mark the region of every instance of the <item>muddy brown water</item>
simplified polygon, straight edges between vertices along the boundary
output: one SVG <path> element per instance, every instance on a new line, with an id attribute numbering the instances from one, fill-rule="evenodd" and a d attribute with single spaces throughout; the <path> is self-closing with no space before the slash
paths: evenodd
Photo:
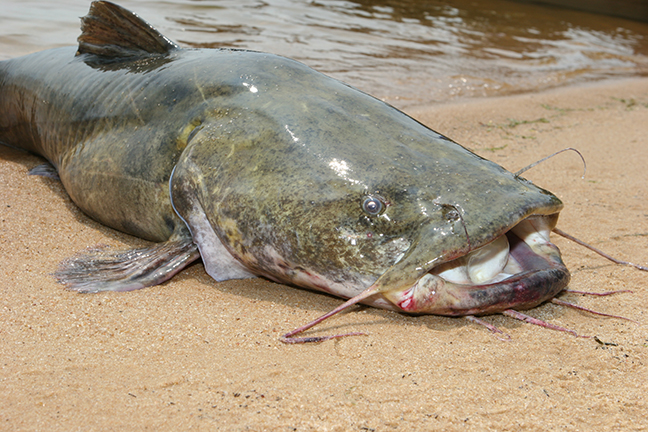
<path id="1" fill-rule="evenodd" d="M 499 0 L 475 2 L 470 0 L 432 1 L 357 0 L 353 1 L 245 0 L 205 1 L 175 0 L 162 2 L 125 0 L 117 2 L 137 13 L 169 37 L 186 47 L 231 47 L 269 52 L 293 58 L 401 107 L 465 98 L 502 95 L 540 90 L 563 85 L 606 78 L 645 75 L 648 70 L 648 24 L 623 19 L 548 6 Z M 79 31 L 79 17 L 87 13 L 89 1 L 3 0 L 0 16 L 0 60 L 44 49 L 75 44 Z"/>

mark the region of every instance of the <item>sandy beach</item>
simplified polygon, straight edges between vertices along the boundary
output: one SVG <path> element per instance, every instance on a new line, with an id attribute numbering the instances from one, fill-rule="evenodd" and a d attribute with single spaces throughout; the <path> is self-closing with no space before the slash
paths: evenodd
<path id="1" fill-rule="evenodd" d="M 554 238 L 572 275 L 571 289 L 593 291 L 630 290 L 634 292 L 599 298 L 564 293 L 561 299 L 635 320 L 640 324 L 597 316 L 549 303 L 527 312 L 533 316 L 595 338 L 579 338 L 496 315 L 484 319 L 512 336 L 509 342 L 499 340 L 487 330 L 464 319 L 433 316 L 414 317 L 359 306 L 317 327 L 310 335 L 361 330 L 369 334 L 316 344 L 288 346 L 277 340 L 280 335 L 340 305 L 339 299 L 258 279 L 217 283 L 206 274 L 201 264 L 194 265 L 163 285 L 132 292 L 83 295 L 67 291 L 50 276 L 60 261 L 90 246 L 104 244 L 123 249 L 146 243 L 91 221 L 73 205 L 59 182 L 26 173 L 42 159 L 0 146 L 0 401 L 0 431 L 210 430 L 263 431 L 598 430 L 645 430 L 648 426 L 648 273 L 614 264 L 567 240 Z M 587 174 L 577 154 L 568 152 L 546 161 L 523 175 L 557 195 L 565 204 L 558 227 L 621 259 L 648 265 L 648 79 L 633 79 L 552 90 L 544 93 L 475 100 L 442 105 L 405 108 L 407 112 L 425 124 L 513 172 L 566 146 L 577 148 L 587 160 Z"/>

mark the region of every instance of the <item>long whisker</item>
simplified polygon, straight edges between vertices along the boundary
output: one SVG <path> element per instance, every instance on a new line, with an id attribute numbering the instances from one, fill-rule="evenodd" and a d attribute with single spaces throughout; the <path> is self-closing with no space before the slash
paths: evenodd
<path id="1" fill-rule="evenodd" d="M 577 337 L 586 338 L 590 338 L 590 336 L 582 336 L 577 334 L 576 331 L 566 328 L 552 324 L 546 322 L 537 318 L 532 317 L 517 311 L 511 309 L 507 309 L 502 312 L 502 314 L 525 322 L 554 330 L 559 331 L 570 333 Z"/>
<path id="2" fill-rule="evenodd" d="M 555 304 L 564 306 L 591 313 L 596 315 L 608 317 L 621 319 L 633 322 L 636 324 L 639 324 L 639 322 L 629 318 L 617 315 L 614 315 L 600 312 L 581 306 L 568 302 L 554 298 L 550 301 Z"/>
<path id="3" fill-rule="evenodd" d="M 581 291 L 568 289 L 564 289 L 564 290 L 560 292 L 569 293 L 571 293 L 584 295 L 599 296 L 606 296 L 623 293 L 633 293 L 633 291 L 629 290 L 624 290 L 610 291 L 599 293 L 595 292 Z"/>
<path id="4" fill-rule="evenodd" d="M 528 170 L 545 161 L 550 158 L 567 151 L 573 151 L 577 153 L 580 157 L 583 163 L 584 169 L 583 173 L 582 178 L 584 178 L 586 173 L 586 164 L 585 160 L 583 156 L 577 149 L 573 148 L 566 148 L 556 152 L 537 161 L 529 165 L 514 173 L 515 177 L 517 177 Z"/>
<path id="5" fill-rule="evenodd" d="M 643 271 L 648 271 L 648 267 L 640 265 L 625 261 L 619 260 L 613 257 L 591 245 L 570 235 L 563 231 L 557 228 L 553 228 L 553 232 L 566 238 L 580 245 L 585 247 L 607 259 L 617 264 L 619 264 L 633 267 Z"/>
<path id="6" fill-rule="evenodd" d="M 281 341 L 289 344 L 323 342 L 332 339 L 350 336 L 357 336 L 366 335 L 366 333 L 359 332 L 355 332 L 343 334 L 325 336 L 303 337 L 292 337 L 295 335 L 304 332 L 328 318 L 357 303 L 377 293 L 376 284 L 374 284 L 361 293 L 329 312 L 323 315 L 307 324 L 287 333 L 280 337 Z"/>

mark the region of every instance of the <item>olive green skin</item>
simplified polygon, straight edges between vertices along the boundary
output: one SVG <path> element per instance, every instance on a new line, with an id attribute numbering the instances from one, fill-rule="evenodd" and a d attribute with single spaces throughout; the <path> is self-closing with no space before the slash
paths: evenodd
<path id="1" fill-rule="evenodd" d="M 184 224 L 196 212 L 202 212 L 229 253 L 253 273 L 281 281 L 351 297 L 383 277 L 382 284 L 401 288 L 413 283 L 434 266 L 485 245 L 531 214 L 548 215 L 560 212 L 563 204 L 552 194 L 478 156 L 381 101 L 292 60 L 265 53 L 230 50 L 173 50 L 167 54 L 107 63 L 90 54 L 77 55 L 73 47 L 54 49 L 0 63 L 0 141 L 45 156 L 56 168 L 72 200 L 90 217 L 115 229 L 156 242 L 188 234 Z M 367 196 L 382 200 L 385 209 L 373 216 L 362 209 Z"/>
<path id="2" fill-rule="evenodd" d="M 167 89 L 163 75 L 147 72 L 147 67 L 157 59 L 123 63 L 124 68 L 111 69 L 115 64 L 102 66 L 91 63 L 92 56 L 75 56 L 74 46 L 44 51 L 0 63 L 0 142 L 42 155 L 55 167 L 66 190 L 72 199 L 87 215 L 104 224 L 124 232 L 153 241 L 165 241 L 181 222 L 174 213 L 169 200 L 168 183 L 170 174 L 184 147 L 177 137 L 187 121 L 186 115 L 178 115 L 190 108 L 197 99 L 196 91 L 179 82 Z"/>

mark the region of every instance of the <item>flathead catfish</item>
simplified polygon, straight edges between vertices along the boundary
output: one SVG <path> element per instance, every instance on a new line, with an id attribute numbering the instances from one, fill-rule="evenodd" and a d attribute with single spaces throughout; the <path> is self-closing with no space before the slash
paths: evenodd
<path id="1" fill-rule="evenodd" d="M 72 200 L 90 217 L 112 228 L 155 242 L 148 248 L 126 251 L 97 250 L 64 261 L 55 276 L 69 288 L 83 292 L 132 290 L 161 283 L 200 257 L 207 271 L 216 281 L 261 276 L 277 281 L 352 299 L 325 317 L 357 302 L 408 313 L 468 316 L 528 309 L 552 298 L 567 286 L 570 276 L 549 236 L 563 205 L 555 195 L 475 154 L 379 100 L 293 60 L 265 53 L 228 49 L 181 49 L 136 15 L 110 2 L 96 1 L 83 21 L 78 47 L 55 49 L 0 62 L 0 142 L 41 155 L 51 163 Z"/>

